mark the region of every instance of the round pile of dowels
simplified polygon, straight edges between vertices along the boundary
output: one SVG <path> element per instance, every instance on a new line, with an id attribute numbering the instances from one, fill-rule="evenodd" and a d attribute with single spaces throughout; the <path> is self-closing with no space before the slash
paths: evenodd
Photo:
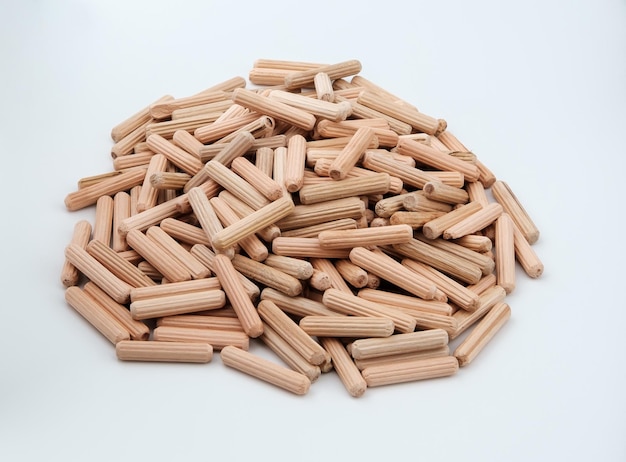
<path id="1" fill-rule="evenodd" d="M 361 75 L 359 60 L 330 64 L 258 59 L 246 79 L 238 76 L 187 97 L 163 96 L 112 128 L 112 170 L 79 180 L 77 190 L 68 194 L 64 202 L 70 211 L 94 206 L 96 219 L 78 221 L 66 250 L 62 278 L 66 301 L 114 345 L 118 360 L 209 363 L 218 350 L 223 364 L 297 394 L 305 394 L 322 373 L 336 373 L 352 397 L 362 395 L 368 387 L 448 376 L 471 363 L 511 316 L 505 296 L 515 289 L 516 264 L 532 279 L 541 275 L 544 267 L 531 246 L 540 233 L 508 185 L 497 177 L 452 134 L 445 120 L 431 116 Z M 252 341 L 270 350 L 262 356 L 248 352 Z"/>

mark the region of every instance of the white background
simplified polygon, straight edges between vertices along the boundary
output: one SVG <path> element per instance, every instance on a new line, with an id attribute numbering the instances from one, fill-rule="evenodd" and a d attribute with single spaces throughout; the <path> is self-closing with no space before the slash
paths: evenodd
<path id="1" fill-rule="evenodd" d="M 623 204 L 626 108 L 626 4 L 622 1 L 540 1 L 318 2 L 58 1 L 0 2 L 0 148 L 2 152 L 1 200 L 0 461 L 50 460 L 374 460 L 406 458 L 431 461 L 626 460 L 626 380 L 623 331 L 625 326 Z M 530 280 L 520 271 L 516 291 L 507 298 L 513 313 L 510 321 L 476 361 L 453 377 L 368 390 L 360 399 L 351 398 L 334 374 L 323 376 L 304 397 L 298 397 L 223 367 L 218 356 L 208 365 L 137 364 L 117 362 L 113 347 L 65 303 L 59 277 L 64 253 L 76 220 L 93 218 L 93 209 L 69 213 L 62 202 L 80 178 L 111 170 L 109 129 L 164 94 L 188 96 L 236 75 L 245 77 L 258 57 L 331 63 L 356 58 L 363 63 L 362 75 L 419 107 L 423 112 L 448 120 L 448 126 L 498 177 L 509 183 L 543 233 L 535 248 L 547 268 L 539 280 Z"/>

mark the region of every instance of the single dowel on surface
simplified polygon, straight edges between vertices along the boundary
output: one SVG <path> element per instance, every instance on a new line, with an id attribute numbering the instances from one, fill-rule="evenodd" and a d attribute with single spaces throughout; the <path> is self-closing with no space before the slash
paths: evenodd
<path id="1" fill-rule="evenodd" d="M 116 344 L 116 354 L 118 359 L 124 361 L 178 362 L 189 363 L 209 363 L 213 356 L 213 349 L 211 345 L 206 343 L 168 342 L 153 341 L 147 342 L 125 341 L 121 341 Z"/>

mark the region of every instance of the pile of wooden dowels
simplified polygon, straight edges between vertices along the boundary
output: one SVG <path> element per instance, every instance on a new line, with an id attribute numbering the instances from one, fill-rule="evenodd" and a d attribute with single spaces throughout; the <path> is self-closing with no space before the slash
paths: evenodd
<path id="1" fill-rule="evenodd" d="M 80 220 L 66 249 L 62 277 L 67 302 L 113 343 L 119 360 L 208 363 L 217 350 L 224 364 L 297 394 L 305 394 L 322 373 L 336 372 L 351 396 L 361 396 L 368 387 L 453 375 L 460 366 L 468 365 L 507 321 L 511 311 L 504 297 L 514 289 L 517 265 L 531 278 L 540 276 L 544 267 L 531 246 L 540 234 L 509 186 L 498 178 L 450 132 L 445 120 L 427 115 L 408 102 L 361 76 L 361 63 L 356 60 L 327 64 L 260 59 L 255 62 L 247 78 L 235 77 L 196 94 L 179 98 L 164 96 L 112 128 L 112 171 L 80 179 L 76 190 L 64 200 L 69 211 L 95 206 L 95 221 Z M 262 356 L 248 351 L 254 338 L 269 351 Z M 458 338 L 455 349 L 448 343 Z"/>

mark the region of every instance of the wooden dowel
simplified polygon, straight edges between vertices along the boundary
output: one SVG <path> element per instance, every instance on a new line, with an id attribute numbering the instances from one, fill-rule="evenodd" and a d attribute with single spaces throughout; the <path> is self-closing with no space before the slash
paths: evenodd
<path id="1" fill-rule="evenodd" d="M 311 382 L 315 382 L 321 374 L 320 367 L 309 363 L 305 358 L 276 332 L 276 331 L 266 324 L 264 324 L 264 332 L 259 338 L 282 360 L 292 369 L 297 372 L 304 374 Z"/>
<path id="2" fill-rule="evenodd" d="M 334 311 L 328 309 L 323 303 L 301 296 L 291 297 L 281 292 L 271 288 L 264 288 L 261 294 L 261 299 L 271 301 L 283 311 L 298 317 L 311 316 L 343 316 Z"/>
<path id="3" fill-rule="evenodd" d="M 521 232 L 515 223 L 513 221 L 515 255 L 516 259 L 520 264 L 528 276 L 532 278 L 538 278 L 543 272 L 544 266 L 531 245 Z"/>
<path id="4" fill-rule="evenodd" d="M 427 198 L 423 191 L 415 191 L 403 196 L 402 206 L 409 211 L 438 211 L 447 213 L 453 210 L 452 205 Z"/>
<path id="5" fill-rule="evenodd" d="M 390 365 L 372 366 L 362 370 L 362 375 L 366 381 L 368 387 L 372 387 L 443 377 L 455 374 L 458 370 L 458 360 L 453 356 L 442 356 L 433 358 L 413 360 Z"/>
<path id="6" fill-rule="evenodd" d="M 191 178 L 191 175 L 181 172 L 160 172 L 156 173 L 153 173 L 149 178 L 150 185 L 158 192 L 164 190 L 182 190 Z"/>
<path id="7" fill-rule="evenodd" d="M 208 278 L 178 282 L 171 282 L 167 284 L 163 284 L 143 287 L 138 287 L 131 289 L 130 300 L 133 302 L 153 298 L 157 298 L 165 296 L 186 294 L 196 292 L 216 290 L 221 290 L 221 285 L 218 279 L 213 276 Z"/>
<path id="8" fill-rule="evenodd" d="M 232 171 L 244 179 L 267 199 L 271 202 L 283 196 L 283 188 L 272 178 L 268 176 L 256 167 L 253 163 L 242 157 L 238 157 L 232 161 Z"/>
<path id="9" fill-rule="evenodd" d="M 409 242 L 413 236 L 413 229 L 408 225 L 401 224 L 375 228 L 368 228 L 349 230 L 330 230 L 321 232 L 318 237 L 321 247 L 333 249 L 372 246 L 381 246 Z"/>
<path id="10" fill-rule="evenodd" d="M 442 347 L 415 352 L 404 353 L 398 354 L 365 359 L 353 360 L 358 369 L 362 371 L 367 368 L 374 366 L 388 366 L 392 364 L 400 363 L 422 359 L 442 357 L 450 355 L 450 349 L 447 345 Z"/>
<path id="11" fill-rule="evenodd" d="M 97 284 L 101 288 L 118 303 L 124 304 L 129 302 L 131 286 L 116 276 L 97 260 L 88 253 L 84 248 L 77 244 L 70 243 L 65 250 L 65 258 L 90 280 Z"/>
<path id="12" fill-rule="evenodd" d="M 210 245 L 210 241 L 205 231 L 199 227 L 174 218 L 166 218 L 160 223 L 160 227 L 167 233 L 175 239 L 183 243 L 191 245 L 199 244 Z"/>
<path id="13" fill-rule="evenodd" d="M 229 346 L 236 347 L 246 351 L 249 347 L 249 337 L 243 332 L 219 330 L 200 328 L 193 328 L 166 326 L 161 326 L 154 329 L 153 334 L 154 341 L 165 342 L 200 343 L 210 344 L 214 350 L 221 350 Z"/>
<path id="14" fill-rule="evenodd" d="M 284 237 L 297 237 L 308 238 L 317 237 L 322 231 L 329 230 L 356 229 L 356 220 L 349 218 L 345 218 L 327 222 L 321 223 L 317 225 L 313 225 L 301 228 L 285 231 L 280 234 Z"/>
<path id="15" fill-rule="evenodd" d="M 359 103 L 355 100 L 350 100 L 352 107 L 352 111 L 351 118 L 362 119 L 382 118 L 387 121 L 391 130 L 395 132 L 400 136 L 410 134 L 413 129 L 411 125 L 381 112 L 368 107 Z M 337 101 L 343 101 L 347 99 L 343 96 L 336 94 L 335 99 Z"/>
<path id="16" fill-rule="evenodd" d="M 349 254 L 349 249 L 329 249 L 321 246 L 318 238 L 285 237 L 281 236 L 276 238 L 272 241 L 272 252 L 277 255 L 299 258 L 346 258 Z"/>
<path id="17" fill-rule="evenodd" d="M 101 305 L 91 296 L 77 286 L 70 286 L 65 291 L 65 298 L 68 303 L 73 308 L 113 344 L 115 344 L 121 341 L 130 339 L 130 334 L 118 320 L 114 317 Z"/>
<path id="18" fill-rule="evenodd" d="M 313 184 L 314 180 L 318 182 L 330 181 L 332 179 L 324 177 L 329 177 L 330 173 L 330 167 L 333 161 L 332 159 L 324 158 L 320 158 L 315 162 L 314 171 L 318 176 L 305 177 L 305 184 Z M 346 178 L 362 177 L 372 175 L 381 172 L 374 172 L 374 171 L 359 167 L 354 167 L 347 173 Z M 402 192 L 404 186 L 401 179 L 390 175 L 390 186 L 389 193 L 398 194 Z"/>
<path id="19" fill-rule="evenodd" d="M 492 223 L 502 214 L 503 210 L 502 206 L 498 203 L 492 203 L 481 209 L 443 231 L 443 239 L 456 239 L 461 237 L 481 230 Z"/>
<path id="20" fill-rule="evenodd" d="M 424 144 L 410 139 L 404 139 L 400 138 L 396 150 L 398 153 L 412 157 L 418 162 L 445 171 L 456 171 L 463 174 L 466 181 L 477 181 L 479 177 L 479 172 L 477 167 L 473 164 L 456 158 Z"/>
<path id="21" fill-rule="evenodd" d="M 505 289 L 508 295 L 514 290 L 516 282 L 516 278 L 514 238 L 514 233 L 513 222 L 508 213 L 502 213 L 495 223 L 495 229 L 496 233 L 495 244 L 496 261 L 495 268 L 496 270 L 497 284 Z"/>
<path id="22" fill-rule="evenodd" d="M 338 339 L 327 337 L 320 340 L 323 346 L 331 357 L 333 366 L 349 394 L 354 397 L 359 397 L 363 395 L 366 390 L 367 385 L 359 370 L 354 363 L 352 359 L 341 342 Z"/>
<path id="23" fill-rule="evenodd" d="M 254 233 L 252 234 L 240 240 L 239 240 L 237 245 L 240 246 L 251 259 L 260 262 L 264 261 L 267 257 L 269 253 L 267 248 Z M 224 200 L 218 197 L 214 197 L 209 200 L 219 219 L 224 225 L 229 226 L 239 221 L 239 217 Z"/>
<path id="24" fill-rule="evenodd" d="M 457 330 L 449 336 L 451 340 L 456 338 L 466 330 L 478 321 L 483 318 L 496 303 L 503 301 L 506 295 L 506 291 L 501 286 L 496 285 L 480 293 L 480 303 L 478 309 L 473 312 L 469 312 L 464 310 L 459 310 L 454 313 L 453 316 L 457 321 Z"/>
<path id="25" fill-rule="evenodd" d="M 227 99 L 225 92 L 219 91 L 205 92 L 207 91 L 190 96 L 166 101 L 154 102 L 149 108 L 150 116 L 155 119 L 164 119 L 170 117 L 174 110 L 206 104 Z"/>
<path id="26" fill-rule="evenodd" d="M 145 169 L 133 169 L 121 174 L 101 181 L 93 185 L 78 190 L 67 195 L 65 199 L 65 205 L 69 211 L 75 211 L 95 204 L 100 197 L 108 195 L 113 195 L 118 192 L 128 190 L 134 186 L 139 185 L 143 182 L 145 175 Z"/>
<path id="27" fill-rule="evenodd" d="M 295 349 L 309 362 L 314 365 L 321 365 L 327 358 L 327 353 L 312 337 L 303 330 L 272 301 L 265 299 L 258 303 L 258 312 L 263 321 L 272 328 L 286 341 Z"/>
<path id="28" fill-rule="evenodd" d="M 219 118 L 222 113 L 220 112 L 214 112 L 206 113 L 204 112 L 199 114 L 173 120 L 164 121 L 148 124 L 145 129 L 145 135 L 148 137 L 152 135 L 158 135 L 168 140 L 173 139 L 174 134 L 179 131 L 186 131 L 193 134 L 199 128 L 211 124 Z"/>
<path id="29" fill-rule="evenodd" d="M 191 276 L 190 272 L 179 262 L 171 258 L 169 253 L 160 245 L 155 241 L 142 232 L 136 229 L 131 229 L 126 236 L 128 244 L 140 254 L 165 277 L 170 281 L 175 282 L 190 280 Z"/>
<path id="30" fill-rule="evenodd" d="M 151 226 L 156 225 L 166 218 L 180 216 L 183 203 L 183 196 L 179 196 L 178 198 L 165 202 L 140 213 L 131 214 L 131 216 L 123 220 L 118 227 L 118 232 L 125 236 L 131 229 L 135 229 L 142 231 Z M 131 203 L 131 212 L 132 210 L 132 201 Z"/>
<path id="31" fill-rule="evenodd" d="M 147 325 L 140 321 L 133 319 L 131 314 L 125 305 L 119 304 L 95 284 L 92 282 L 87 282 L 84 287 L 84 292 L 89 295 L 103 308 L 120 323 L 129 334 L 132 340 L 148 340 L 151 331 Z"/>
<path id="32" fill-rule="evenodd" d="M 238 175 L 219 162 L 212 160 L 207 163 L 204 168 L 210 178 L 219 184 L 225 189 L 254 209 L 257 210 L 270 203 L 270 201 L 251 185 Z"/>
<path id="33" fill-rule="evenodd" d="M 492 241 L 487 236 L 479 235 L 467 235 L 458 239 L 452 240 L 453 243 L 464 247 L 475 252 L 479 252 L 480 253 L 489 251 L 492 249 L 493 245 Z"/>
<path id="34" fill-rule="evenodd" d="M 92 228 L 88 220 L 79 220 L 74 226 L 72 237 L 70 243 L 79 247 L 85 249 L 89 241 L 90 241 Z M 61 273 L 61 282 L 66 287 L 74 286 L 78 284 L 80 279 L 80 271 L 66 258 L 62 266 Z"/>
<path id="35" fill-rule="evenodd" d="M 322 72 L 326 73 L 332 81 L 333 80 L 357 74 L 361 71 L 362 67 L 361 63 L 357 60 L 350 60 L 300 71 L 293 72 L 285 76 L 284 81 L 285 86 L 289 89 L 292 89 L 306 86 L 312 84 L 317 73 Z"/>
<path id="36" fill-rule="evenodd" d="M 324 72 L 318 72 L 314 78 L 314 85 L 317 99 L 323 101 L 334 102 L 334 90 L 332 85 L 332 81 L 328 74 Z"/>
<path id="37" fill-rule="evenodd" d="M 172 140 L 174 144 L 183 149 L 189 153 L 199 158 L 200 158 L 200 151 L 204 146 L 201 142 L 196 139 L 189 131 L 185 130 L 176 130 L 173 135 Z"/>
<path id="38" fill-rule="evenodd" d="M 436 239 L 429 239 L 418 233 L 414 233 L 416 239 L 433 247 L 457 256 L 477 266 L 481 271 L 483 276 L 490 274 L 495 270 L 495 264 L 493 258 L 483 255 L 482 254 L 455 243 L 450 240 L 445 240 L 440 238 Z"/>
<path id="39" fill-rule="evenodd" d="M 491 188 L 492 193 L 495 200 L 500 203 L 503 209 L 510 217 L 531 245 L 538 240 L 540 234 L 538 229 L 509 186 L 506 182 L 499 180 L 494 182 Z"/>
<path id="40" fill-rule="evenodd" d="M 422 312 L 427 312 L 443 316 L 450 316 L 452 312 L 451 306 L 447 303 L 434 300 L 425 300 L 415 297 L 382 290 L 376 290 L 368 288 L 363 288 L 357 293 L 358 297 L 378 303 L 390 305 L 409 313 L 413 311 Z"/>
<path id="41" fill-rule="evenodd" d="M 163 154 L 156 154 L 150 158 L 150 159 L 143 183 L 142 184 L 139 196 L 137 200 L 137 211 L 142 212 L 157 205 L 158 192 L 151 183 L 151 177 L 153 174 L 165 172 L 167 168 L 168 160 Z"/>
<path id="42" fill-rule="evenodd" d="M 337 122 L 345 119 L 352 113 L 352 108 L 350 102 L 341 102 L 337 103 L 320 100 L 281 90 L 271 90 L 268 97 L 273 100 L 283 103 L 290 106 L 307 112 L 321 118 L 331 120 Z"/>
<path id="43" fill-rule="evenodd" d="M 335 182 L 316 185 L 308 185 L 301 188 L 299 192 L 299 197 L 302 204 L 307 205 L 339 199 L 346 198 L 357 195 L 365 195 L 386 194 L 390 188 L 390 176 L 386 173 L 378 173 L 373 175 L 362 177 L 349 178 Z"/>
<path id="44" fill-rule="evenodd" d="M 448 344 L 448 333 L 441 329 L 432 329 L 428 330 L 408 333 L 397 334 L 384 338 L 371 338 L 355 340 L 352 344 L 351 354 L 354 359 L 363 359 L 432 349 L 441 347 Z"/>
<path id="45" fill-rule="evenodd" d="M 269 136 L 265 138 L 256 138 L 248 151 L 250 153 L 254 153 L 259 149 L 265 147 L 272 149 L 277 147 L 286 146 L 287 140 L 286 136 L 282 134 L 279 135 Z M 213 159 L 218 154 L 230 143 L 216 143 L 205 145 L 200 151 L 200 155 L 201 161 L 206 162 Z"/>
<path id="46" fill-rule="evenodd" d="M 335 180 L 340 180 L 345 178 L 350 170 L 356 165 L 363 154 L 374 138 L 375 134 L 373 129 L 369 127 L 364 126 L 357 129 L 357 131 L 352 135 L 350 140 L 333 161 L 330 166 L 329 171 L 329 176 Z"/>
<path id="47" fill-rule="evenodd" d="M 415 320 L 410 316 L 392 307 L 367 300 L 334 288 L 330 288 L 324 292 L 322 299 L 324 305 L 336 312 L 346 315 L 356 316 L 385 317 L 392 320 L 398 332 L 406 333 L 415 331 Z"/>
<path id="48" fill-rule="evenodd" d="M 108 247 L 111 241 L 111 237 L 113 214 L 113 198 L 110 196 L 101 196 L 96 202 L 96 209 L 95 218 L 92 236 L 92 239 L 99 241 Z"/>
<path id="49" fill-rule="evenodd" d="M 263 330 L 263 325 L 256 308 L 252 303 L 241 281 L 238 276 L 240 274 L 234 267 L 230 259 L 224 255 L 220 254 L 215 256 L 212 269 L 218 278 L 228 298 L 240 321 L 245 332 L 251 337 L 255 338 L 262 334 Z"/>
<path id="50" fill-rule="evenodd" d="M 253 111 L 273 117 L 305 130 L 312 130 L 315 124 L 316 120 L 315 116 L 310 113 L 275 100 L 260 95 L 249 90 L 241 89 L 236 89 L 233 93 L 233 102 L 248 108 Z"/>
<path id="51" fill-rule="evenodd" d="M 215 316 L 211 314 L 180 314 L 182 315 L 177 315 L 162 317 L 157 320 L 157 327 L 163 326 L 180 327 L 201 328 L 230 331 L 243 332 L 243 329 L 240 322 L 236 317 L 222 316 Z"/>
<path id="52" fill-rule="evenodd" d="M 204 343 L 162 342 L 155 341 L 147 342 L 125 341 L 121 341 L 116 344 L 116 355 L 119 360 L 126 361 L 172 362 L 193 363 L 209 363 L 213 355 L 213 349 L 211 345 Z"/>
<path id="53" fill-rule="evenodd" d="M 393 213 L 390 218 L 390 225 L 400 225 L 402 224 L 410 226 L 414 230 L 423 227 L 427 223 L 446 214 L 443 212 L 438 211 L 420 212 L 407 212 L 399 211 Z"/>
<path id="54" fill-rule="evenodd" d="M 241 218 L 243 218 L 253 213 L 255 210 L 231 194 L 230 192 L 224 190 L 219 193 L 218 197 L 226 202 L 235 213 Z M 273 223 L 256 231 L 256 233 L 260 238 L 266 242 L 270 242 L 281 234 L 281 230 Z"/>
<path id="55" fill-rule="evenodd" d="M 356 102 L 360 104 L 380 112 L 410 125 L 416 130 L 422 132 L 432 135 L 436 135 L 442 132 L 446 129 L 447 125 L 444 120 L 435 118 L 422 113 L 411 107 L 391 101 L 384 96 L 369 90 L 365 90 L 359 94 Z"/>
<path id="56" fill-rule="evenodd" d="M 362 160 L 362 165 L 370 170 L 383 173 L 387 173 L 392 176 L 400 179 L 405 184 L 421 189 L 429 182 L 437 180 L 427 172 L 420 169 L 409 166 L 390 157 L 373 151 L 366 151 Z"/>
<path id="57" fill-rule="evenodd" d="M 284 389 L 298 395 L 303 395 L 307 393 L 310 387 L 311 382 L 309 378 L 305 375 L 274 363 L 270 361 L 237 348 L 235 347 L 224 347 L 220 355 L 223 363 L 227 366 Z"/>
<path id="58" fill-rule="evenodd" d="M 381 253 L 376 253 L 368 250 L 362 247 L 355 247 L 350 252 L 349 258 L 353 263 L 378 276 L 394 284 L 423 299 L 429 300 L 435 298 L 436 286 L 423 278 L 414 276 L 415 274 L 390 257 Z"/>
<path id="59" fill-rule="evenodd" d="M 343 279 L 349 283 L 352 287 L 359 288 L 363 288 L 370 282 L 369 275 L 367 272 L 347 259 L 338 259 L 333 263 L 336 269 Z"/>
<path id="60" fill-rule="evenodd" d="M 152 150 L 165 156 L 170 162 L 181 170 L 193 176 L 203 167 L 202 162 L 195 156 L 180 148 L 158 134 L 151 134 L 146 140 L 148 145 Z"/>
<path id="61" fill-rule="evenodd" d="M 92 240 L 86 247 L 87 252 L 108 270 L 118 278 L 133 287 L 141 287 L 154 286 L 155 282 L 145 275 L 134 265 L 122 257 L 111 248 L 99 241 Z"/>
<path id="62" fill-rule="evenodd" d="M 146 235 L 162 246 L 172 259 L 174 259 L 180 263 L 189 273 L 193 279 L 202 279 L 210 276 L 210 270 L 191 255 L 187 249 L 186 249 L 160 227 L 154 226 L 146 230 Z"/>
<path id="63" fill-rule="evenodd" d="M 365 210 L 363 202 L 357 197 L 350 197 L 340 199 L 326 200 L 315 204 L 305 205 L 299 205 L 295 206 L 291 213 L 284 218 L 276 222 L 281 231 L 287 231 L 306 227 L 345 218 L 354 219 L 360 218 L 363 214 Z"/>
<path id="64" fill-rule="evenodd" d="M 461 284 L 430 266 L 411 259 L 403 259 L 402 264 L 417 273 L 430 280 L 441 290 L 445 293 L 450 301 L 466 311 L 475 311 L 479 305 L 479 296 L 475 293 L 471 291 Z"/>
<path id="65" fill-rule="evenodd" d="M 417 239 L 413 239 L 405 244 L 394 244 L 393 249 L 402 255 L 430 266 L 450 276 L 458 279 L 466 283 L 472 284 L 478 282 L 482 275 L 480 268 L 476 265 L 462 258 L 421 241 Z"/>
<path id="66" fill-rule="evenodd" d="M 134 319 L 151 319 L 166 316 L 170 316 L 220 308 L 225 305 L 225 293 L 221 290 L 206 290 L 184 293 L 178 293 L 174 295 L 166 295 L 158 297 L 153 297 L 131 302 L 130 307 L 130 311 Z"/>
<path id="67" fill-rule="evenodd" d="M 146 140 L 146 130 L 151 122 L 147 121 L 119 140 L 111 148 L 111 156 L 113 159 L 124 156 L 132 153 L 135 145 Z"/>
<path id="68" fill-rule="evenodd" d="M 475 358 L 509 319 L 511 314 L 510 308 L 508 304 L 502 302 L 495 304 L 480 322 L 474 327 L 472 331 L 454 351 L 454 355 L 458 360 L 460 366 L 465 366 L 472 362 Z"/>
<path id="69" fill-rule="evenodd" d="M 114 195 L 112 230 L 112 239 L 111 246 L 114 251 L 119 252 L 125 251 L 129 249 L 129 247 L 124 236 L 118 230 L 119 226 L 123 220 L 130 217 L 131 210 L 131 198 L 129 193 L 122 191 Z"/>
<path id="70" fill-rule="evenodd" d="M 343 278 L 341 274 L 334 265 L 334 260 L 327 258 L 316 257 L 308 259 L 315 270 L 320 271 L 327 275 L 330 280 L 330 287 L 352 294 L 352 291 Z"/>
<path id="71" fill-rule="evenodd" d="M 162 103 L 175 99 L 169 95 L 165 95 L 149 105 L 113 127 L 111 131 L 111 137 L 114 142 L 118 142 L 132 132 L 152 119 L 149 110 L 151 105 Z"/>
<path id="72" fill-rule="evenodd" d="M 226 227 L 213 236 L 212 240 L 213 246 L 217 249 L 222 250 L 236 243 L 243 238 L 255 233 L 271 224 L 273 224 L 291 213 L 295 207 L 290 197 L 283 197 L 259 209 L 235 223 Z"/>
<path id="73" fill-rule="evenodd" d="M 236 254 L 232 260 L 232 263 L 236 270 L 248 277 L 260 283 L 265 286 L 273 288 L 282 292 L 290 296 L 296 296 L 302 293 L 302 285 L 300 281 L 294 277 L 287 274 L 277 269 L 239 254 Z"/>
<path id="74" fill-rule="evenodd" d="M 301 135 L 296 134 L 288 139 L 286 161 L 284 176 L 284 185 L 289 193 L 297 192 L 302 188 L 304 180 L 304 171 L 306 156 L 306 139 Z"/>
<path id="75" fill-rule="evenodd" d="M 481 182 L 470 182 L 465 185 L 465 188 L 468 193 L 469 201 L 472 202 L 477 202 L 481 204 L 483 208 L 488 206 L 490 202 L 488 198 L 484 187 Z"/>
<path id="76" fill-rule="evenodd" d="M 216 254 L 207 246 L 201 244 L 197 244 L 191 247 L 190 252 L 202 263 L 213 271 L 213 265 Z M 250 280 L 240 273 L 236 272 L 236 276 L 239 280 L 245 292 L 252 301 L 256 300 L 260 294 L 260 290 L 258 286 Z"/>
<path id="77" fill-rule="evenodd" d="M 463 189 L 449 186 L 437 181 L 429 182 L 424 185 L 424 193 L 429 199 L 452 204 L 466 204 L 469 200 L 468 193 Z"/>
<path id="78" fill-rule="evenodd" d="M 425 236 L 430 239 L 435 239 L 441 236 L 445 230 L 449 228 L 482 209 L 482 205 L 478 202 L 469 202 L 469 203 L 461 206 L 451 211 L 424 224 L 422 231 Z"/>
<path id="79" fill-rule="evenodd" d="M 306 316 L 300 320 L 299 325 L 304 331 L 313 336 L 324 337 L 344 337 L 353 338 L 388 337 L 393 334 L 395 327 L 393 321 L 388 318 L 381 318 L 358 316 L 346 316 L 342 317 L 330 316 Z"/>
<path id="80" fill-rule="evenodd" d="M 292 276 L 299 280 L 307 280 L 313 275 L 313 268 L 310 262 L 305 260 L 284 256 L 270 254 L 264 261 L 265 264 L 282 272 Z"/>
<path id="81" fill-rule="evenodd" d="M 210 201 L 199 187 L 194 187 L 187 193 L 189 198 L 190 204 L 199 222 L 202 229 L 203 229 L 213 248 L 218 253 L 223 253 L 228 255 L 231 259 L 235 252 L 231 246 L 224 249 L 216 249 L 213 245 L 213 239 L 216 234 L 224 229 L 222 224 L 217 215 Z"/>

